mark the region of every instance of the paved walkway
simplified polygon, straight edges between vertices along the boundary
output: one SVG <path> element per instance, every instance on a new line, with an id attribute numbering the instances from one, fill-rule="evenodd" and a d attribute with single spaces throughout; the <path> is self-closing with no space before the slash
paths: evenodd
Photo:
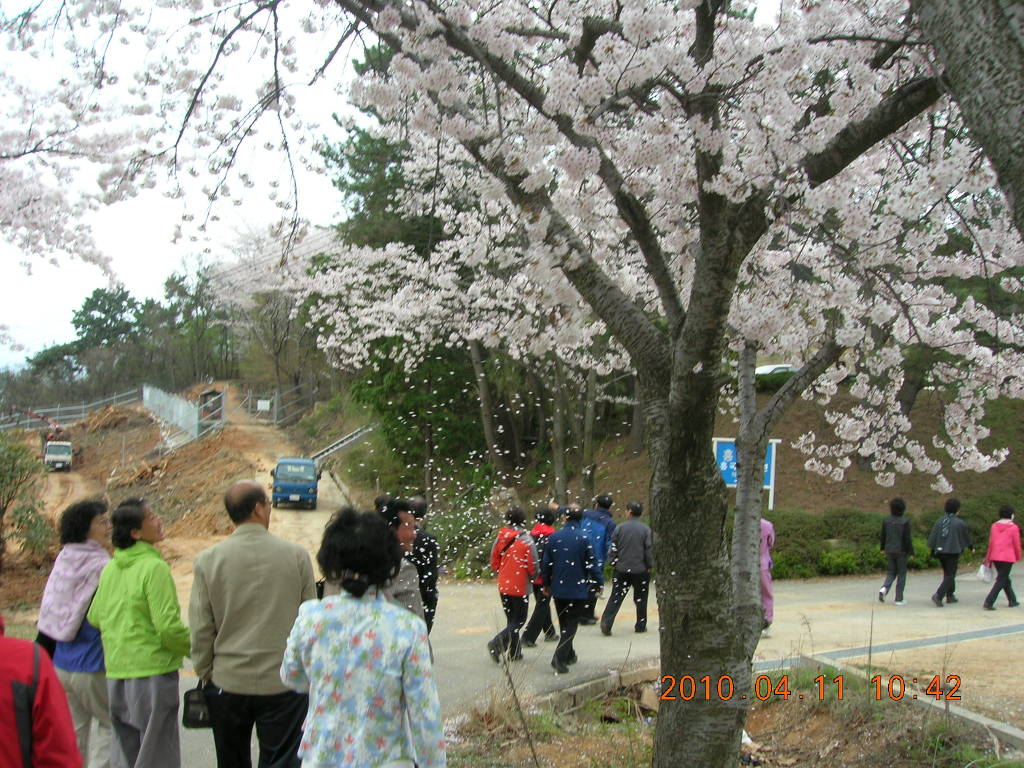
<path id="1" fill-rule="evenodd" d="M 976 640 L 1024 634 L 1024 613 L 1019 609 L 981 610 L 982 599 L 988 587 L 966 574 L 958 580 L 959 604 L 938 609 L 928 599 L 942 575 L 938 572 L 912 573 L 907 591 L 908 605 L 900 607 L 876 601 L 880 576 L 781 582 L 776 585 L 776 619 L 771 637 L 762 639 L 754 659 L 759 669 L 779 668 L 805 652 L 837 659 L 863 656 L 870 650 L 877 655 L 901 649 L 940 645 L 949 646 Z M 494 584 L 442 585 L 439 611 L 432 639 L 435 655 L 435 671 L 445 718 L 488 704 L 491 695 L 503 685 L 501 669 L 490 660 L 484 644 L 504 622 Z M 603 637 L 596 626 L 581 627 L 575 644 L 580 661 L 567 676 L 554 676 L 549 665 L 553 644 L 540 642 L 535 649 L 524 649 L 524 661 L 513 665 L 518 683 L 527 695 L 536 695 L 605 675 L 610 671 L 649 663 L 658 657 L 658 612 L 652 595 L 649 632 L 638 635 L 631 630 L 635 616 L 631 602 L 623 603 L 611 637 Z M 183 766 L 215 765 L 210 732 L 185 731 L 183 737 Z M 182 677 L 182 688 L 194 686 L 194 678 L 187 674 Z"/>

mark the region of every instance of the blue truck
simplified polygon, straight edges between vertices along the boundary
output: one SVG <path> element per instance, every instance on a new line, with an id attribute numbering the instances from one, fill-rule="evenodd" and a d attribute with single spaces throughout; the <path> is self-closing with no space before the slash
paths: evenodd
<path id="1" fill-rule="evenodd" d="M 273 478 L 271 505 L 275 507 L 282 503 L 289 503 L 306 506 L 310 509 L 316 509 L 317 503 L 318 481 L 322 474 L 312 459 L 304 458 L 281 458 L 271 474 Z"/>

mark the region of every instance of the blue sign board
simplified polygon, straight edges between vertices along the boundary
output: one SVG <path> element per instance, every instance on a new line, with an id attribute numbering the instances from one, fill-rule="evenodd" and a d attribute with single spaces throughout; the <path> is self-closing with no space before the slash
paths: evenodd
<path id="1" fill-rule="evenodd" d="M 736 441 L 717 436 L 714 440 L 715 454 L 715 462 L 718 466 L 718 471 L 722 473 L 722 478 L 725 482 L 726 486 L 732 488 L 736 487 Z M 775 477 L 775 445 L 779 440 L 769 440 L 768 445 L 768 452 L 765 456 L 764 488 L 771 488 Z"/>

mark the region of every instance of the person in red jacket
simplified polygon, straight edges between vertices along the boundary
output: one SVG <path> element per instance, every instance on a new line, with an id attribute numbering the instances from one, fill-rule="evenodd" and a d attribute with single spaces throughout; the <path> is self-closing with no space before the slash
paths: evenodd
<path id="1" fill-rule="evenodd" d="M 4 637 L 4 620 L 0 616 L 0 768 L 81 768 L 82 764 L 66 697 L 48 655 L 32 642 Z"/>
<path id="2" fill-rule="evenodd" d="M 995 601 L 1000 591 L 1005 591 L 1010 607 L 1016 607 L 1020 605 L 1014 592 L 1010 579 L 1010 572 L 1014 563 L 1021 559 L 1022 554 L 1020 529 L 1014 522 L 1014 508 L 1005 504 L 999 511 L 1000 519 L 991 525 L 985 563 L 994 567 L 998 576 L 983 604 L 985 610 L 995 610 Z"/>
<path id="3" fill-rule="evenodd" d="M 505 515 L 507 526 L 500 528 L 491 553 L 490 566 L 498 575 L 498 586 L 502 605 L 506 618 L 506 627 L 487 643 L 487 648 L 492 658 L 497 664 L 502 654 L 507 654 L 512 661 L 522 659 L 519 631 L 526 622 L 528 611 L 528 591 L 530 580 L 537 571 L 537 553 L 532 537 L 524 530 L 525 514 L 520 507 L 511 507 Z"/>

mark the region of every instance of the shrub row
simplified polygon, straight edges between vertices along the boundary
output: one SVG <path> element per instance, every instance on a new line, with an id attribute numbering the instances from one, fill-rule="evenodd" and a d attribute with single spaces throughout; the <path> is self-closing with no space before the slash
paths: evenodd
<path id="1" fill-rule="evenodd" d="M 776 528 L 776 546 L 773 556 L 773 577 L 778 579 L 841 575 L 885 571 L 886 558 L 879 548 L 879 535 L 883 514 L 853 509 L 828 510 L 820 516 L 793 510 L 777 510 L 766 514 Z M 979 561 L 984 555 L 990 526 L 997 518 L 997 510 L 1003 504 L 1009 503 L 1019 510 L 1024 509 L 1024 485 L 1007 492 L 1003 491 L 962 500 L 961 516 L 967 523 L 976 551 L 965 555 L 964 562 Z M 932 557 L 927 544 L 927 537 L 934 523 L 944 512 L 940 509 L 926 511 L 918 516 L 910 515 L 913 526 L 913 554 L 908 561 L 909 569 L 938 568 L 938 560 Z"/>

